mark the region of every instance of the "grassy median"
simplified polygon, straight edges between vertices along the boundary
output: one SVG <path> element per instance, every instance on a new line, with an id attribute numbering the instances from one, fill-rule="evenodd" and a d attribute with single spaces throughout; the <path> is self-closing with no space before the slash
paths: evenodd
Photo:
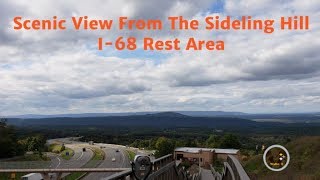
<path id="1" fill-rule="evenodd" d="M 61 152 L 61 157 L 66 160 L 70 160 L 74 155 L 74 150 L 70 149 L 71 148 L 67 148 Z"/>
<path id="2" fill-rule="evenodd" d="M 136 153 L 132 152 L 134 151 L 126 150 L 128 154 L 130 162 L 131 161 L 133 161 L 135 156 L 136 156 Z"/>

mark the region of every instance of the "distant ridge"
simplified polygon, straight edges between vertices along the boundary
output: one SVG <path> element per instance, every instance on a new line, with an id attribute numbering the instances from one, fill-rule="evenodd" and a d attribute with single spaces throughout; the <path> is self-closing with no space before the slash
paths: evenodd
<path id="1" fill-rule="evenodd" d="M 190 116 L 199 117 L 208 117 L 225 116 L 236 116 L 249 115 L 249 114 L 241 112 L 233 112 L 217 111 L 175 111 L 181 114 Z"/>
<path id="2" fill-rule="evenodd" d="M 203 127 L 222 128 L 233 127 L 231 128 L 248 127 L 254 127 L 261 123 L 246 119 L 233 117 L 194 117 L 185 115 L 175 112 L 162 112 L 158 113 L 146 114 L 143 115 L 137 114 L 126 116 L 121 116 L 79 117 L 61 117 L 25 119 L 9 119 L 8 123 L 12 125 L 21 126 L 45 127 L 46 126 L 68 126 L 70 127 L 79 126 L 88 127 L 86 126 L 105 127 L 155 127 L 159 128 L 182 127 Z"/>
<path id="3" fill-rule="evenodd" d="M 8 116 L 5 117 L 9 118 L 30 119 L 41 119 L 45 118 L 66 117 L 76 118 L 85 117 L 100 117 L 117 116 L 121 116 L 142 115 L 160 114 L 165 113 L 177 113 L 181 115 L 193 116 L 198 117 L 205 117 L 226 116 L 230 116 L 247 115 L 246 113 L 238 112 L 234 112 L 214 111 L 170 111 L 166 112 L 160 111 L 155 111 L 153 112 L 134 112 L 114 113 L 90 113 L 70 114 L 61 114 L 49 115 L 29 114 L 22 115 Z"/>
<path id="4" fill-rule="evenodd" d="M 158 117 L 168 117 L 173 118 L 182 117 L 180 118 L 189 117 L 205 117 L 212 118 L 216 117 L 217 118 L 221 117 L 230 118 L 234 118 L 247 119 L 259 122 L 271 122 L 294 123 L 320 123 L 320 113 L 277 113 L 271 114 L 273 113 L 267 114 L 250 114 L 239 112 L 210 111 L 176 111 L 160 112 L 154 111 L 156 112 L 136 112 L 114 113 L 94 113 L 72 114 L 43 115 L 32 114 L 13 116 L 8 116 L 5 118 L 25 120 L 30 119 L 41 119 L 64 118 L 95 118 L 114 117 L 137 116 Z"/>
<path id="5" fill-rule="evenodd" d="M 148 116 L 152 116 L 167 117 L 187 117 L 189 116 L 180 113 L 174 112 L 159 112 L 161 113 L 147 114 Z"/>

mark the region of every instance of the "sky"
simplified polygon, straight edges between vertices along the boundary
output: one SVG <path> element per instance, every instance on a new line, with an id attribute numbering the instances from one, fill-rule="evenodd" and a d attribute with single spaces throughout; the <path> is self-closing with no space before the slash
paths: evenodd
<path id="1" fill-rule="evenodd" d="M 225 0 L 184 0 L 134 0 L 86 0 L 82 1 L 72 0 L 28 0 L 0 0 L 0 115 L 37 114 L 87 113 L 110 112 L 165 111 L 183 110 L 188 111 L 237 111 L 253 113 L 319 112 L 320 100 L 320 0 Z M 71 29 L 64 31 L 13 31 L 13 17 L 18 16 L 34 19 L 42 19 L 54 17 L 67 18 L 86 15 L 93 18 L 106 19 L 116 19 L 120 16 L 127 16 L 131 19 L 160 19 L 165 21 L 168 16 L 182 16 L 188 19 L 197 19 L 202 21 L 206 16 L 228 16 L 236 17 L 249 15 L 253 18 L 278 19 L 282 16 L 304 15 L 310 17 L 310 31 L 277 31 L 267 35 L 260 31 L 236 31 L 222 32 L 201 30 L 195 31 L 118 31 L 114 29 L 109 31 L 75 31 Z M 183 41 L 190 37 L 194 37 L 200 40 L 225 40 L 225 51 L 167 51 L 146 52 L 141 49 L 133 52 L 110 49 L 98 51 L 96 45 L 98 37 L 113 40 L 119 36 L 134 36 L 140 39 L 147 36 L 163 39 L 179 38 Z"/>

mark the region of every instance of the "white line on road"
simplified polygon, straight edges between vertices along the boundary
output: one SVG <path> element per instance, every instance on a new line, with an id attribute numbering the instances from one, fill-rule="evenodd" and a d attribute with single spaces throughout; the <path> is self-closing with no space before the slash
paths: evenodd
<path id="1" fill-rule="evenodd" d="M 77 160 L 81 159 L 84 153 L 83 152 L 82 150 L 81 153 L 81 154 L 79 158 L 77 158 Z"/>
<path id="2" fill-rule="evenodd" d="M 120 151 L 122 155 L 122 161 L 121 166 L 124 167 L 125 163 L 125 156 L 122 149 Z"/>
<path id="3" fill-rule="evenodd" d="M 60 166 L 61 162 L 60 158 L 57 156 L 56 157 L 58 160 L 59 161 L 57 166 L 55 167 L 58 168 Z"/>

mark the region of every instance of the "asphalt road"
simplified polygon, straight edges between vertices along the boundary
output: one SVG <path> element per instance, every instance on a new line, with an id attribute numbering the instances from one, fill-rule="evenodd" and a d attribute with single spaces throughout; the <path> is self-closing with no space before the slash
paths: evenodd
<path id="1" fill-rule="evenodd" d="M 76 145 L 66 145 L 66 147 L 73 149 L 75 153 L 74 155 L 70 160 L 66 160 L 59 156 L 55 154 L 51 153 L 48 154 L 49 158 L 51 159 L 51 163 L 50 168 L 55 168 L 53 169 L 60 168 L 77 168 L 81 167 L 87 163 L 93 156 L 93 152 L 89 149 L 87 147 L 86 152 L 83 152 L 82 150 L 82 146 Z"/>
<path id="2" fill-rule="evenodd" d="M 50 157 L 52 161 L 51 165 L 53 169 L 54 168 L 74 168 L 81 167 L 89 161 L 93 155 L 93 152 L 87 147 L 98 148 L 102 149 L 105 153 L 105 159 L 99 164 L 99 168 L 131 168 L 129 157 L 126 150 L 128 148 L 120 145 L 104 144 L 99 143 L 94 145 L 90 145 L 86 143 L 75 141 L 69 138 L 63 138 L 61 139 L 48 140 L 48 143 L 52 143 L 56 142 L 63 143 L 68 147 L 75 151 L 75 155 L 69 160 L 65 160 L 58 156 L 54 156 Z M 86 175 L 83 179 L 86 180 L 99 180 L 107 177 L 115 173 L 91 173 Z M 130 150 L 134 151 L 138 154 L 150 154 L 150 152 L 146 152 L 135 148 L 130 148 Z M 82 148 L 86 146 L 87 152 L 82 153 Z M 111 161 L 114 157 L 115 161 Z M 119 150 L 119 152 L 116 151 Z"/>
<path id="3" fill-rule="evenodd" d="M 130 166 L 130 162 L 126 151 L 120 148 L 118 148 L 109 147 L 105 146 L 106 147 L 102 149 L 105 153 L 105 160 L 97 167 L 102 168 L 129 168 Z M 82 179 L 84 180 L 100 180 L 113 174 L 115 173 L 91 173 L 89 174 Z M 120 151 L 118 152 L 116 152 L 117 148 Z M 115 158 L 115 161 L 112 161 L 113 158 Z"/>
<path id="4" fill-rule="evenodd" d="M 67 147 L 74 150 L 75 154 L 69 159 L 71 160 L 66 160 L 57 155 L 52 153 L 48 154 L 49 158 L 51 159 L 51 163 L 49 168 L 57 169 L 58 168 L 79 168 L 83 166 L 88 162 L 89 162 L 92 157 L 93 157 L 93 152 L 89 149 L 87 147 L 85 152 L 83 152 L 82 148 L 85 146 L 74 144 L 66 144 L 66 148 Z M 63 177 L 69 174 L 70 173 L 65 173 L 61 176 Z"/>

